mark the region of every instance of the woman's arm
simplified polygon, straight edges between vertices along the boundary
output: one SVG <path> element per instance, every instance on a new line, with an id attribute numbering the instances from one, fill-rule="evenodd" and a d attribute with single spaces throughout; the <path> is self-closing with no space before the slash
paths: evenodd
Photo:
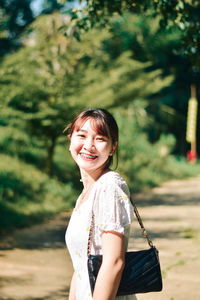
<path id="1" fill-rule="evenodd" d="M 70 286 L 69 296 L 68 300 L 75 300 L 75 282 L 76 284 L 75 279 L 75 273 L 74 271 L 72 278 Z"/>
<path id="2" fill-rule="evenodd" d="M 101 267 L 98 274 L 96 282 L 93 296 L 93 300 L 111 300 L 115 299 L 121 278 L 124 267 L 125 245 L 125 239 L 124 235 L 113 232 L 102 232 L 102 249 L 103 259 Z"/>

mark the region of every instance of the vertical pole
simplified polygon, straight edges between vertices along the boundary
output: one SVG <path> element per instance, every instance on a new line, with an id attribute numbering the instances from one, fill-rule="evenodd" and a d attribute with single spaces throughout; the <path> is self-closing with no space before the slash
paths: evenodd
<path id="1" fill-rule="evenodd" d="M 196 97 L 196 88 L 195 84 L 192 84 L 191 87 L 191 97 L 197 98 Z"/>
<path id="2" fill-rule="evenodd" d="M 193 84 L 191 86 L 191 96 L 192 98 L 196 98 L 196 86 L 197 85 Z M 191 144 L 191 149 L 192 153 L 196 153 L 196 136 L 195 134 L 195 139 L 194 140 Z"/>

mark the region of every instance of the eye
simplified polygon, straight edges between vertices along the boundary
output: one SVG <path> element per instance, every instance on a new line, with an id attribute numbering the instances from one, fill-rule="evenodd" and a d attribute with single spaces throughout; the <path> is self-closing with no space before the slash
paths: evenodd
<path id="1" fill-rule="evenodd" d="M 84 138 L 86 136 L 83 134 L 77 134 L 78 137 Z"/>
<path id="2" fill-rule="evenodd" d="M 103 137 L 97 137 L 97 140 L 101 141 L 105 141 L 105 138 Z"/>

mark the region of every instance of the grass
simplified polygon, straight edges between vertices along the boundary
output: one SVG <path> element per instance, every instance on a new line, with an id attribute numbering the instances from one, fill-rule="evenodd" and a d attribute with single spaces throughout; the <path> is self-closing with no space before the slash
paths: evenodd
<path id="1" fill-rule="evenodd" d="M 198 237 L 198 234 L 196 230 L 190 227 L 186 228 L 185 228 L 181 231 L 180 236 L 183 238 L 189 239 L 193 239 Z"/>

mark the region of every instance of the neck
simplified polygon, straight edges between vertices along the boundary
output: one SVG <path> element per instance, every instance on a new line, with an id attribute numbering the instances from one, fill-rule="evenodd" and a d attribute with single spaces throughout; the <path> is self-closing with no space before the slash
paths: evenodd
<path id="1" fill-rule="evenodd" d="M 103 169 L 92 171 L 91 173 L 81 169 L 80 171 L 81 175 L 81 180 L 83 183 L 83 185 L 85 189 L 91 187 L 98 178 L 105 173 L 109 171 L 108 169 L 106 170 L 101 170 Z"/>

